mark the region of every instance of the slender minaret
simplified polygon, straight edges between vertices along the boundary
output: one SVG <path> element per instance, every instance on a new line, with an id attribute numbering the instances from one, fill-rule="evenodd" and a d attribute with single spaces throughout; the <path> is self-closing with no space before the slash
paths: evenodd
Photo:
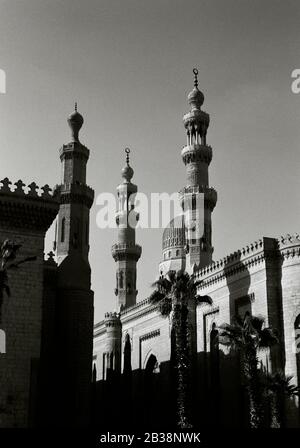
<path id="1" fill-rule="evenodd" d="M 57 283 L 56 320 L 58 385 L 57 390 L 59 406 L 55 416 L 58 426 L 65 420 L 65 426 L 84 427 L 88 425 L 90 398 L 90 386 L 92 371 L 93 329 L 93 292 L 91 288 L 91 271 L 88 258 L 89 248 L 89 215 L 94 196 L 94 191 L 86 185 L 86 167 L 89 156 L 89 151 L 79 140 L 79 132 L 84 120 L 77 110 L 75 103 L 75 110 L 67 120 L 71 129 L 71 141 L 60 149 L 60 157 L 62 165 L 62 180 L 59 188 L 60 198 L 56 243 L 58 264 L 57 273 Z"/>
<path id="2" fill-rule="evenodd" d="M 208 114 L 201 110 L 204 100 L 204 95 L 198 88 L 198 70 L 194 68 L 194 87 L 188 96 L 188 100 L 190 107 L 190 112 L 183 116 L 183 120 L 187 135 L 187 141 L 186 145 L 182 150 L 182 158 L 186 168 L 187 178 L 186 185 L 180 193 L 181 204 L 185 215 L 186 245 L 187 258 L 186 269 L 188 270 L 192 269 L 194 265 L 201 267 L 211 263 L 213 250 L 212 243 L 211 214 L 216 204 L 217 198 L 217 194 L 215 190 L 209 187 L 209 181 L 208 168 L 212 158 L 212 148 L 206 144 L 206 137 L 210 120 Z"/>
<path id="3" fill-rule="evenodd" d="M 112 255 L 116 263 L 116 284 L 115 293 L 117 297 L 117 310 L 119 311 L 136 303 L 137 290 L 136 287 L 136 264 L 141 255 L 141 247 L 135 243 L 135 229 L 138 219 L 138 215 L 134 209 L 135 196 L 137 192 L 137 186 L 131 182 L 134 172 L 129 163 L 129 156 L 130 150 L 126 147 L 126 164 L 122 171 L 123 182 L 117 188 L 118 206 L 116 214 L 116 221 L 118 228 L 118 243 L 112 246 Z"/>
<path id="4" fill-rule="evenodd" d="M 89 156 L 89 150 L 79 140 L 79 133 L 84 121 L 82 116 L 77 110 L 77 103 L 75 103 L 75 111 L 68 117 L 68 123 L 71 129 L 71 142 L 63 146 L 60 150 L 60 157 L 62 165 L 62 177 L 60 190 L 61 202 L 58 218 L 58 223 L 56 241 L 57 256 L 59 265 L 68 255 L 80 256 L 88 265 L 89 239 L 89 213 L 94 197 L 94 191 L 86 185 L 86 167 Z"/>

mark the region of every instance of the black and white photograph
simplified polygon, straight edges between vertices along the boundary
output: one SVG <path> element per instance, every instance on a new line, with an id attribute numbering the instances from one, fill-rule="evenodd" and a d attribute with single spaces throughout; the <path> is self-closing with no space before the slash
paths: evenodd
<path id="1" fill-rule="evenodd" d="M 0 0 L 0 448 L 15 446 L 62 447 L 146 446 L 151 445 L 214 447 L 222 445 L 259 447 L 277 442 L 289 447 L 300 433 L 300 0 Z"/>

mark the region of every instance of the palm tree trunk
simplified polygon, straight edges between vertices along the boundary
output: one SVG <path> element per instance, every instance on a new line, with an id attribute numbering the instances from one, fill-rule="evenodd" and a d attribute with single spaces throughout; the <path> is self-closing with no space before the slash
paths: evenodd
<path id="1" fill-rule="evenodd" d="M 175 333 L 175 347 L 177 390 L 177 406 L 178 426 L 181 428 L 190 428 L 191 426 L 189 417 L 188 400 L 188 386 L 189 364 L 188 344 L 187 325 L 187 319 L 188 311 L 186 305 L 175 301 L 173 308 L 173 317 L 172 322 Z"/>
<path id="2" fill-rule="evenodd" d="M 273 428 L 280 428 L 281 426 L 280 409 L 279 398 L 276 392 L 272 392 L 270 396 L 270 427 Z"/>
<path id="3" fill-rule="evenodd" d="M 244 374 L 246 382 L 246 389 L 248 397 L 249 407 L 249 422 L 250 428 L 258 428 L 261 426 L 262 416 L 262 410 L 260 401 L 257 362 L 256 351 L 252 349 L 246 351 L 243 362 L 244 366 Z"/>

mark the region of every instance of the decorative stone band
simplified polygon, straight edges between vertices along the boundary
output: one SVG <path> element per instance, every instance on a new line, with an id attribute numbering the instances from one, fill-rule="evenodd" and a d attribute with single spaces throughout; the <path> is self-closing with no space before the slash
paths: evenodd
<path id="1" fill-rule="evenodd" d="M 181 206 L 182 206 L 185 198 L 185 195 L 190 194 L 204 193 L 204 204 L 205 208 L 208 208 L 211 212 L 214 209 L 217 201 L 217 193 L 215 189 L 214 188 L 203 185 L 199 185 L 195 186 L 188 186 L 179 191 L 179 198 Z"/>
<path id="2" fill-rule="evenodd" d="M 59 192 L 60 196 L 60 204 L 76 203 L 85 205 L 90 209 L 92 205 L 94 200 L 94 190 L 85 184 L 77 183 L 75 184 L 63 184 L 57 187 L 57 191 Z"/>
<path id="3" fill-rule="evenodd" d="M 28 192 L 24 191 L 25 184 L 20 180 L 13 185 L 17 186 L 13 192 L 10 186 L 12 184 L 7 177 L 0 182 L 2 186 L 0 189 L 0 226 L 12 228 L 23 228 L 41 231 L 46 231 L 49 227 L 57 214 L 59 206 L 59 198 L 56 190 L 52 196 L 50 193 L 52 191 L 50 187 L 46 185 L 40 189 L 33 181 L 28 187 Z M 36 191 L 41 190 L 41 195 Z"/>
<path id="4" fill-rule="evenodd" d="M 71 142 L 67 144 L 62 146 L 59 151 L 61 162 L 65 159 L 77 158 L 78 159 L 87 161 L 89 157 L 89 149 L 80 143 L 78 142 Z"/>
<path id="5" fill-rule="evenodd" d="M 141 336 L 140 339 L 141 342 L 155 337 L 160 336 L 160 329 L 155 329 L 157 330 L 154 330 L 148 333 Z"/>
<path id="6" fill-rule="evenodd" d="M 189 145 L 184 147 L 181 152 L 182 158 L 185 165 L 192 163 L 199 162 L 203 162 L 209 165 L 212 159 L 212 150 L 211 146 L 206 145 L 194 144 L 193 145 Z"/>
<path id="7" fill-rule="evenodd" d="M 138 261 L 141 255 L 142 251 L 142 249 L 140 245 L 129 243 L 125 244 L 127 243 L 120 244 L 122 243 L 117 243 L 112 246 L 111 252 L 112 250 L 112 255 L 115 261 L 125 260 L 128 259 L 132 259 L 136 261 Z"/>

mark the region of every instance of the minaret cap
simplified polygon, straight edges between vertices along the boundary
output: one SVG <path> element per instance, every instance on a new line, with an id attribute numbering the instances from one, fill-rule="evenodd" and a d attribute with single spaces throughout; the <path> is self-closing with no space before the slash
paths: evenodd
<path id="1" fill-rule="evenodd" d="M 129 164 L 129 158 L 130 150 L 129 148 L 125 148 L 126 158 L 126 165 L 122 170 L 122 176 L 128 183 L 131 180 L 134 174 L 134 172 L 130 165 Z"/>
<path id="2" fill-rule="evenodd" d="M 75 109 L 73 113 L 68 117 L 68 123 L 71 129 L 72 135 L 72 141 L 77 142 L 79 142 L 79 132 L 83 124 L 84 120 L 82 116 L 77 110 L 77 102 L 75 102 Z"/>
<path id="3" fill-rule="evenodd" d="M 198 69 L 194 68 L 193 70 L 194 76 L 194 87 L 192 91 L 188 94 L 188 101 L 192 108 L 193 109 L 200 109 L 204 102 L 204 96 L 202 92 L 198 89 Z"/>

